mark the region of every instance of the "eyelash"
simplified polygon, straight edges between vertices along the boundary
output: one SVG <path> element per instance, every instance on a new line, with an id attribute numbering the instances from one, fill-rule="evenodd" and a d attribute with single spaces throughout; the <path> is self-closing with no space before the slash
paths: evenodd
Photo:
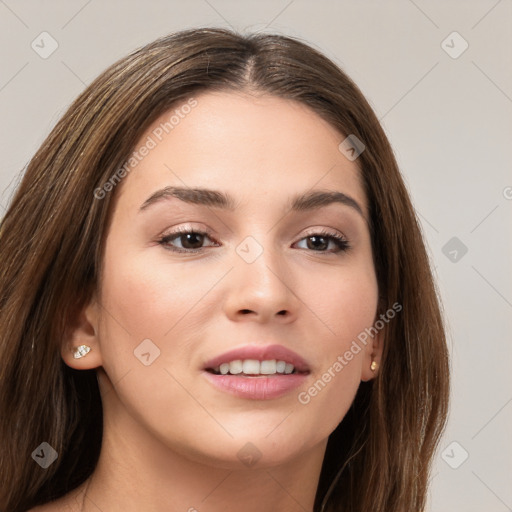
<path id="1" fill-rule="evenodd" d="M 161 238 L 157 242 L 167 250 L 177 253 L 197 253 L 203 250 L 205 248 L 195 249 L 181 249 L 169 246 L 169 242 L 186 234 L 197 234 L 203 236 L 205 235 L 213 241 L 217 243 L 208 231 L 197 230 L 193 230 L 186 227 L 181 227 Z M 334 241 L 338 248 L 336 253 L 348 251 L 351 247 L 348 242 L 343 236 L 336 233 L 325 230 L 321 230 L 318 232 L 310 233 L 298 241 L 317 236 L 330 239 Z M 316 251 L 312 250 L 312 252 L 324 253 L 329 254 L 333 254 L 333 251 Z"/>

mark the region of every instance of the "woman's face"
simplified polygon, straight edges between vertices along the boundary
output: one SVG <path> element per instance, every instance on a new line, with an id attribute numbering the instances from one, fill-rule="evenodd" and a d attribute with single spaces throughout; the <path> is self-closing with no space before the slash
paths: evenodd
<path id="1" fill-rule="evenodd" d="M 240 466 L 249 455 L 261 465 L 274 465 L 322 445 L 346 414 L 361 381 L 373 377 L 369 367 L 375 351 L 370 337 L 366 346 L 356 338 L 375 322 L 378 294 L 368 226 L 368 206 L 357 166 L 337 148 L 345 137 L 304 105 L 273 97 L 216 92 L 197 95 L 194 101 L 177 106 L 153 123 L 136 146 L 138 162 L 117 187 L 115 206 L 106 241 L 97 333 L 101 363 L 124 408 L 148 432 L 166 446 L 188 458 L 228 468 Z M 258 367 L 260 372 L 283 371 L 283 362 L 299 365 L 287 348 L 304 362 L 303 373 L 244 376 L 238 371 L 257 372 L 258 366 L 246 360 L 269 361 Z M 340 202 L 302 201 L 300 208 L 292 208 L 295 199 L 318 192 L 340 192 Z M 214 375 L 206 363 L 213 360 L 212 367 L 229 368 L 235 375 Z M 250 348 L 244 353 L 221 356 L 230 351 Z M 343 357 L 352 348 L 352 358 Z M 232 204 L 222 204 L 227 196 Z"/>

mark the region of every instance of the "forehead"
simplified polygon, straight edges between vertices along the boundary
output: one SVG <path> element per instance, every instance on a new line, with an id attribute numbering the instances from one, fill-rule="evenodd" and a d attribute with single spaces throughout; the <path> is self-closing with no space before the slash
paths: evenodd
<path id="1" fill-rule="evenodd" d="M 201 187 L 225 191 L 237 199 L 241 205 L 249 205 L 257 200 L 259 207 L 285 201 L 290 196 L 316 189 L 341 191 L 353 197 L 362 207 L 366 215 L 366 200 L 357 163 L 346 158 L 337 147 L 346 137 L 307 106 L 300 103 L 268 95 L 254 95 L 236 92 L 208 92 L 196 95 L 193 99 L 176 105 L 157 119 L 146 131 L 135 146 L 134 151 L 139 153 L 139 161 L 123 182 L 120 191 L 121 201 L 139 207 L 145 199 L 157 189 L 171 185 L 183 187 Z"/>

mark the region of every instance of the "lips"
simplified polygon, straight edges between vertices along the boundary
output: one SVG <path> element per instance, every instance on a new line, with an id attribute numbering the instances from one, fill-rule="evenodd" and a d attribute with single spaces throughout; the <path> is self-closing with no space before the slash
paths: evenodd
<path id="1" fill-rule="evenodd" d="M 274 344 L 274 345 L 261 346 L 249 345 L 232 350 L 219 355 L 208 361 L 203 366 L 203 370 L 212 372 L 222 364 L 238 360 L 248 360 L 269 361 L 273 360 L 285 362 L 292 365 L 297 373 L 309 373 L 310 369 L 306 361 L 300 355 L 281 345 Z"/>

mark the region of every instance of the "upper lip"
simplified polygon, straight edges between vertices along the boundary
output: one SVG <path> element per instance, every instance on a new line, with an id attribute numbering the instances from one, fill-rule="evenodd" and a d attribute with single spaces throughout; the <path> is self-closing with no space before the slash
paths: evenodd
<path id="1" fill-rule="evenodd" d="M 228 363 L 235 360 L 243 360 L 250 359 L 262 361 L 267 360 L 281 360 L 292 364 L 298 372 L 310 372 L 309 367 L 306 361 L 300 355 L 281 345 L 273 344 L 264 346 L 250 345 L 246 345 L 229 351 L 215 357 L 204 364 L 203 370 L 213 369 L 223 363 Z"/>

